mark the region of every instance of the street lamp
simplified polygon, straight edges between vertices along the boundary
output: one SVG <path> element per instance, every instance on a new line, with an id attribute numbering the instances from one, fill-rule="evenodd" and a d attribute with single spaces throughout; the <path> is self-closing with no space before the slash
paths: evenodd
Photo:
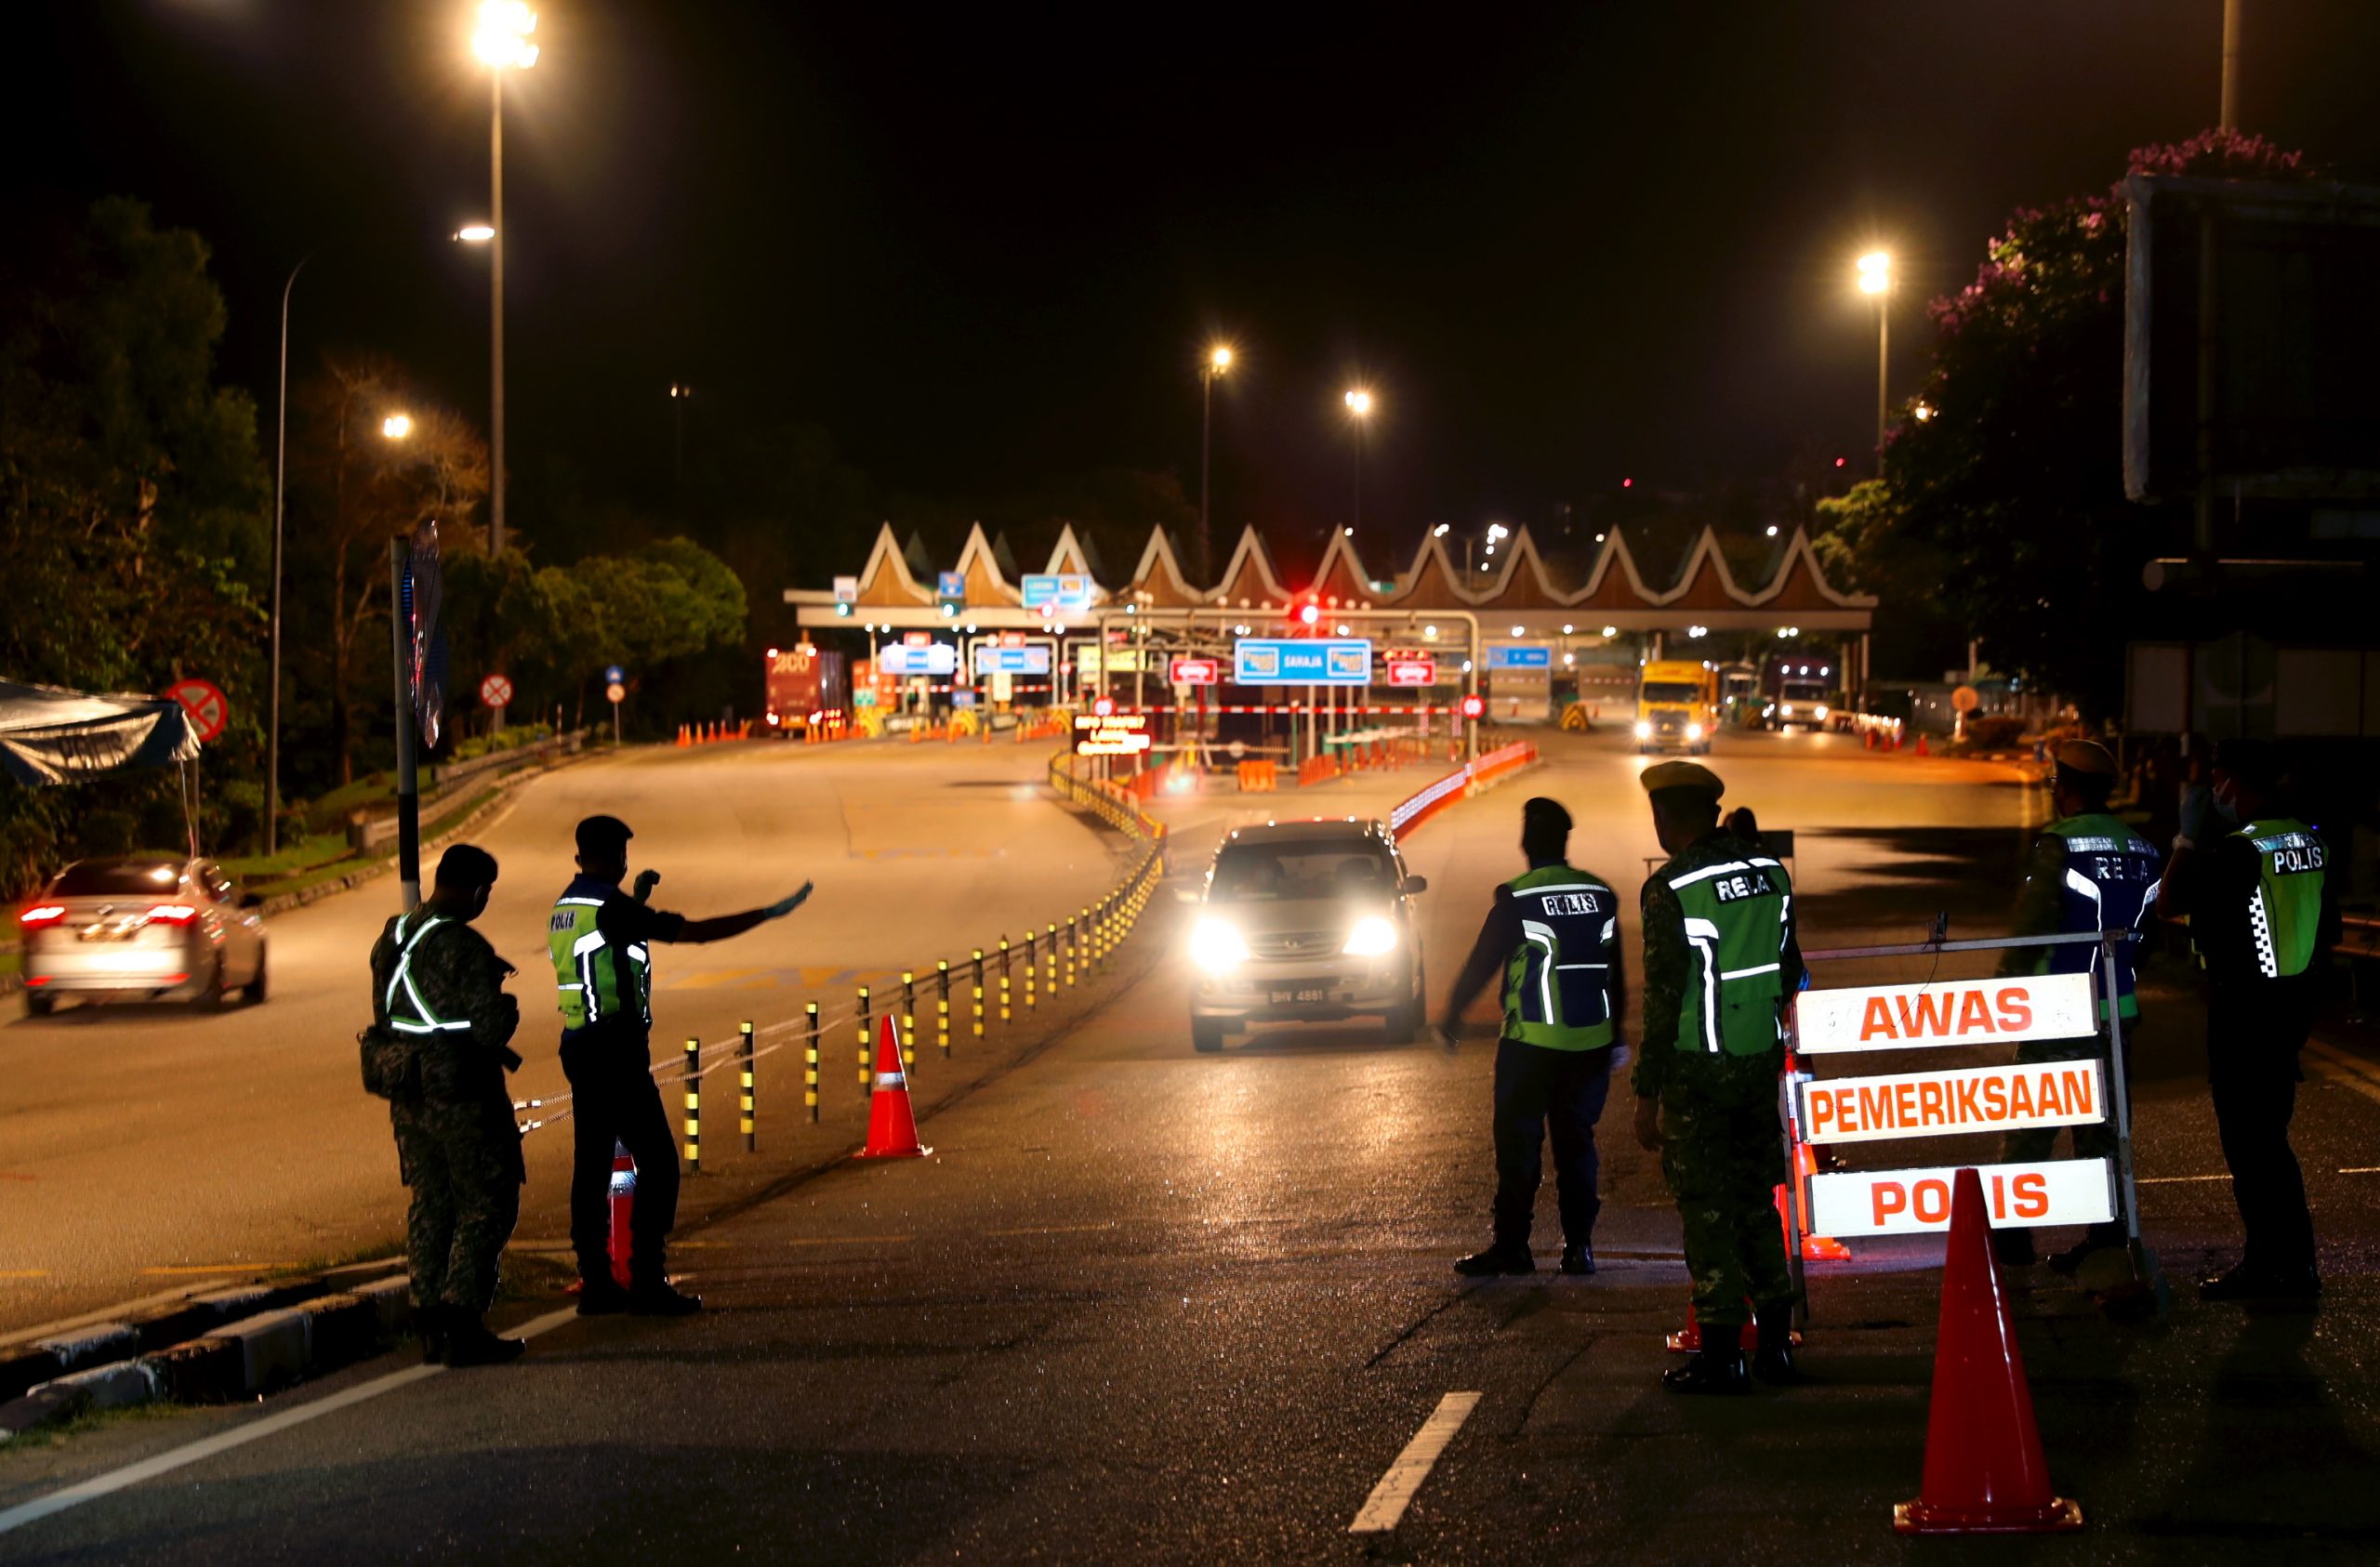
<path id="1" fill-rule="evenodd" d="M 1355 450 L 1353 522 L 1360 528 L 1361 515 L 1362 466 L 1365 428 L 1375 405 L 1373 396 L 1368 388 L 1358 387 L 1348 389 L 1342 399 L 1354 422 L 1355 441 Z"/>
<path id="2" fill-rule="evenodd" d="M 413 433 L 414 422 L 410 415 L 403 412 L 393 412 L 383 418 L 380 431 L 385 438 L 391 441 L 403 441 Z"/>
<path id="3" fill-rule="evenodd" d="M 473 240 L 473 230 L 484 230 L 484 238 L 473 241 L 491 245 L 491 481 L 490 538 L 492 554 L 504 549 L 506 510 L 503 312 L 502 87 L 507 72 L 533 67 L 540 52 L 532 37 L 538 22 L 536 11 L 522 0 L 487 0 L 479 7 L 477 30 L 472 40 L 473 52 L 489 69 L 491 84 L 491 217 L 488 224 L 472 226 L 457 237 Z"/>
<path id="4" fill-rule="evenodd" d="M 1214 380 L 1229 372 L 1235 361 L 1234 349 L 1228 344 L 1217 343 L 1211 347 L 1202 372 L 1202 419 L 1200 506 L 1197 542 L 1197 568 L 1203 579 L 1210 572 L 1211 564 L 1209 505 L 1210 459 L 1211 390 Z"/>
<path id="5" fill-rule="evenodd" d="M 1860 256 L 1856 262 L 1858 290 L 1876 298 L 1879 338 L 1877 404 L 1878 446 L 1883 446 L 1886 429 L 1888 360 L 1888 301 L 1892 284 L 1892 257 L 1888 252 L 1875 251 Z"/>

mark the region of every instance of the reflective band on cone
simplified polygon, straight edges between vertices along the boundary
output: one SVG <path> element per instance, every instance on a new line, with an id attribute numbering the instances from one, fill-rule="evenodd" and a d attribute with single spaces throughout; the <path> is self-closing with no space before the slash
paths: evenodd
<path id="1" fill-rule="evenodd" d="M 608 1259 L 613 1279 L 625 1289 L 630 1282 L 632 1217 L 636 1186 L 635 1163 L 623 1143 L 615 1139 L 615 1160 L 609 1188 L 610 1225 L 608 1240 Z"/>
<path id="2" fill-rule="evenodd" d="M 878 1041 L 874 1092 L 871 1096 L 869 1128 L 866 1144 L 854 1157 L 865 1159 L 921 1157 L 932 1152 L 919 1143 L 910 1096 L 903 1068 L 900 1037 L 893 1019 L 883 1019 Z"/>

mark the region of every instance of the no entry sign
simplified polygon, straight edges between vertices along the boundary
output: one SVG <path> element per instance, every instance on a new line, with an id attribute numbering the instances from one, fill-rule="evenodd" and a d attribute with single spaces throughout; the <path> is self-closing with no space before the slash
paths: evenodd
<path id="1" fill-rule="evenodd" d="M 1802 1083 L 1802 1128 L 1808 1142 L 1823 1144 L 2094 1123 L 2107 1119 L 2099 1064 L 2095 1060 L 1976 1068 L 1914 1074 L 1827 1079 Z"/>
<path id="2" fill-rule="evenodd" d="M 508 677 L 500 673 L 491 673 L 483 678 L 479 687 L 479 696 L 483 705 L 493 709 L 505 707 L 512 699 L 514 693 L 513 687 Z"/>
<path id="3" fill-rule="evenodd" d="M 165 694 L 184 708 L 193 730 L 202 744 L 211 743 L 221 734 L 228 719 L 228 701 L 219 688 L 203 678 L 186 678 L 168 687 Z"/>
<path id="4" fill-rule="evenodd" d="M 1948 1230 L 1955 1166 L 1874 1172 L 1821 1173 L 1810 1178 L 1813 1232 L 1834 1235 L 1917 1233 Z M 2087 1159 L 1977 1165 L 1993 1227 L 2018 1227 L 2102 1223 L 2114 1218 L 2112 1178 L 2108 1159 Z"/>
<path id="5" fill-rule="evenodd" d="M 1797 997 L 1798 1049 L 1804 1055 L 2091 1037 L 2097 1030 L 2092 981 L 2088 974 L 2064 974 L 2024 979 L 1954 981 L 1856 989 L 1813 990 Z"/>

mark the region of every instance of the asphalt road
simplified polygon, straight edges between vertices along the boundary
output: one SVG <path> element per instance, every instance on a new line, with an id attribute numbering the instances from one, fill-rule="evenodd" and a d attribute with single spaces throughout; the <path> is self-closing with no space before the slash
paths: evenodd
<path id="1" fill-rule="evenodd" d="M 509 813 L 473 836 L 503 867 L 483 931 L 522 971 L 511 988 L 524 1002 L 516 1096 L 546 1098 L 562 1091 L 544 932 L 552 901 L 571 876 L 573 823 L 598 810 L 623 816 L 636 831 L 631 863 L 663 871 L 654 903 L 701 916 L 746 909 L 816 880 L 813 901 L 787 919 L 725 944 L 661 949 L 655 970 L 656 1049 L 674 1053 L 685 1034 L 729 1039 L 740 1020 L 783 1021 L 814 998 L 829 1015 L 852 1007 L 856 985 L 912 963 L 921 968 L 1071 913 L 1112 885 L 1117 851 L 1108 836 L 1048 802 L 1045 747 L 1007 745 L 756 744 L 637 752 L 562 770 L 523 787 Z M 74 1006 L 39 1021 L 8 1005 L 0 1052 L 0 1336 L 99 1306 L 261 1266 L 317 1263 L 388 1244 L 401 1230 L 403 1205 L 383 1106 L 361 1093 L 353 1035 L 370 1020 L 367 952 L 396 903 L 396 881 L 385 878 L 271 921 L 272 998 L 260 1007 L 213 1012 L 181 1004 Z M 569 1135 L 552 1125 L 529 1137 L 529 1225 L 560 1233 Z M 761 1064 L 770 1113 L 800 1102 L 799 1055 L 782 1051 Z M 826 1079 L 845 1114 L 858 1102 L 840 1047 Z M 713 1161 L 730 1158 L 729 1138 L 714 1137 Z"/>
<path id="2" fill-rule="evenodd" d="M 31 1561 L 597 1560 L 1402 1560 L 1896 1561 L 1941 1559 L 1945 1547 L 1892 1535 L 1889 1505 L 1914 1494 L 1922 1461 L 1938 1245 L 1864 1245 L 1851 1266 L 1812 1271 L 1811 1389 L 1737 1402 L 1676 1401 L 1654 1385 L 1685 1297 L 1675 1221 L 1652 1162 L 1627 1139 L 1624 1092 L 1606 1116 L 1599 1276 L 1463 1284 L 1446 1264 L 1486 1239 L 1488 1047 L 1484 1027 L 1457 1053 L 1382 1045 L 1370 1027 L 1265 1031 L 1213 1058 L 1188 1051 L 1179 967 L 1160 962 L 1099 1001 L 1050 1048 L 928 1119 L 929 1161 L 835 1168 L 701 1230 L 678 1255 L 713 1310 L 687 1323 L 550 1320 L 520 1366 L 405 1379 L 394 1356 L 249 1411 L 206 1411 L 112 1426 L 0 1460 L 0 1521 L 13 1506 L 149 1458 L 190 1460 L 0 1537 L 0 1558 Z M 2296 1560 L 2371 1560 L 2380 1530 L 2368 1476 L 2380 1438 L 2372 1357 L 2380 1068 L 2347 1053 L 2315 1062 L 2297 1122 L 2332 1286 L 2320 1315 L 2268 1318 L 2181 1299 L 2162 1327 L 2117 1330 L 2040 1270 L 2015 1286 L 2052 1473 L 2093 1519 L 2082 1535 L 1947 1547 L 1960 1560 L 2226 1561 L 2268 1540 Z M 1771 824 L 1797 827 L 1811 945 L 1861 939 L 1948 907 L 1958 929 L 2002 903 L 2030 797 L 1999 771 L 1877 758 L 1801 737 L 1724 745 L 1714 764 Z M 1495 882 L 1515 871 L 1518 804 L 1531 791 L 1566 798 L 1581 823 L 1573 858 L 1616 879 L 1649 844 L 1631 756 L 1600 741 L 1554 740 L 1549 768 L 1448 814 L 1414 840 L 1434 977 L 1449 979 Z M 2184 996 L 2152 994 L 2170 1021 L 2139 1065 L 2140 1162 L 2150 1240 L 2178 1276 L 2222 1251 L 2231 1230 Z M 1451 1395 L 1476 1395 L 1392 1534 L 1347 1533 L 1400 1454 Z M 320 1417 L 194 1457 L 190 1443 L 318 1409 Z M 1182 807 L 1184 847 L 1240 807 Z M 1540 1206 L 1540 1253 L 1553 1251 L 1550 1192 Z"/>

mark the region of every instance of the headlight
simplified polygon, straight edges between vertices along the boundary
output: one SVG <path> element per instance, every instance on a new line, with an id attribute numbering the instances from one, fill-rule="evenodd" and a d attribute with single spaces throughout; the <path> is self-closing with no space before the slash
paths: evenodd
<path id="1" fill-rule="evenodd" d="M 1699 722 L 1687 724 L 1686 734 L 1689 740 L 1699 740 L 1703 737 L 1704 731 L 1703 727 Z"/>
<path id="2" fill-rule="evenodd" d="M 1201 917 L 1194 928 L 1190 943 L 1192 959 L 1202 968 L 1217 972 L 1226 970 L 1246 960 L 1249 955 L 1244 940 L 1235 927 L 1225 920 L 1210 915 Z"/>
<path id="3" fill-rule="evenodd" d="M 1397 931 L 1392 922 L 1381 915 L 1364 917 L 1355 926 L 1342 949 L 1344 955 L 1381 956 L 1395 950 L 1398 941 Z"/>
<path id="4" fill-rule="evenodd" d="M 1649 720 L 1639 720 L 1634 727 L 1634 731 L 1637 738 L 1643 739 L 1650 738 L 1653 732 L 1653 726 Z"/>
<path id="5" fill-rule="evenodd" d="M 1820 704 L 1815 708 L 1815 716 L 1818 720 L 1823 722 L 1829 718 L 1829 708 L 1824 704 Z"/>
<path id="6" fill-rule="evenodd" d="M 1787 704 L 1782 706 L 1781 711 L 1782 715 L 1786 717 L 1792 717 L 1794 711 L 1792 704 Z"/>

